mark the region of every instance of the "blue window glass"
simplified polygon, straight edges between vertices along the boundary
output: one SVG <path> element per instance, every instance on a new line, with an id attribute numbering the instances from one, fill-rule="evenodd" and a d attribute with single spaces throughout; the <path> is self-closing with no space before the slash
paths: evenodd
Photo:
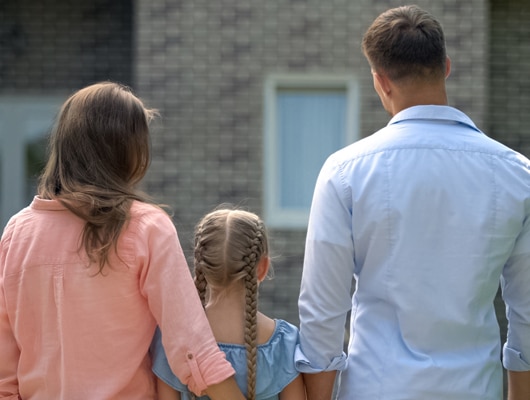
<path id="1" fill-rule="evenodd" d="M 346 90 L 336 89 L 327 90 L 317 89 L 283 89 L 279 88 L 277 92 L 276 110 L 277 122 L 277 140 L 279 156 L 276 181 L 279 186 L 279 206 L 283 209 L 309 209 L 311 202 L 315 181 L 323 163 L 330 154 L 344 146 L 345 138 L 347 103 Z"/>

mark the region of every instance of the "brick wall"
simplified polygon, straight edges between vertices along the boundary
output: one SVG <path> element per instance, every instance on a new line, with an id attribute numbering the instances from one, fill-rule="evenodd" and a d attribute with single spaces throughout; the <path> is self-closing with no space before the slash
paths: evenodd
<path id="1" fill-rule="evenodd" d="M 530 135 L 529 130 L 530 120 L 530 26 L 527 22 L 530 18 L 530 3 L 526 0 L 490 0 L 489 65 L 488 115 L 486 119 L 487 133 L 494 138 L 517 150 L 530 158 Z M 495 302 L 497 314 L 501 327 L 502 343 L 506 338 L 506 329 L 507 323 L 505 315 L 504 304 L 499 293 Z"/>
<path id="2" fill-rule="evenodd" d="M 489 73 L 490 89 L 488 93 L 489 105 L 487 121 L 490 135 L 500 141 L 530 157 L 530 136 L 529 131 L 530 119 L 530 26 L 528 22 L 530 18 L 530 2 L 526 0 L 492 0 L 490 5 L 491 13 L 490 47 L 489 60 Z"/>
<path id="3" fill-rule="evenodd" d="M 0 93 L 33 94 L 69 93 L 89 84 L 102 80 L 113 80 L 128 84 L 132 84 L 132 12 L 133 8 L 131 0 L 93 0 L 89 1 L 37 0 L 1 0 L 0 5 Z"/>
<path id="4" fill-rule="evenodd" d="M 190 239 L 193 226 L 201 216 L 219 203 L 227 202 L 241 205 L 262 215 L 263 200 L 263 81 L 271 73 L 312 73 L 333 74 L 352 73 L 361 81 L 361 134 L 366 136 L 383 126 L 389 119 L 373 89 L 369 68 L 360 50 L 362 33 L 379 13 L 399 3 L 392 1 L 296 0 L 239 1 L 235 0 L 203 1 L 138 0 L 136 10 L 136 84 L 140 93 L 161 111 L 162 117 L 153 136 L 153 146 L 156 156 L 147 180 L 147 188 L 173 207 L 175 213 L 174 220 L 181 235 L 186 252 L 190 254 Z M 487 107 L 488 8 L 485 0 L 468 1 L 450 0 L 442 2 L 432 0 L 417 2 L 441 20 L 447 33 L 447 47 L 453 62 L 453 70 L 448 86 L 451 104 L 466 111 L 480 126 L 484 126 Z M 265 282 L 261 289 L 261 306 L 264 312 L 298 323 L 297 304 L 305 234 L 304 230 L 275 230 L 271 233 L 275 272 L 275 278 Z"/>

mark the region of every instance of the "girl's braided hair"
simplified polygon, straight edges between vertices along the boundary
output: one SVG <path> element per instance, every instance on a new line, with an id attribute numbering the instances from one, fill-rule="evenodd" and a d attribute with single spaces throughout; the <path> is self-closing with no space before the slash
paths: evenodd
<path id="1" fill-rule="evenodd" d="M 257 266 L 261 258 L 268 254 L 267 232 L 262 221 L 257 215 L 246 211 L 234 209 L 220 209 L 207 214 L 196 227 L 194 254 L 195 283 L 203 305 L 206 305 L 208 285 L 218 287 L 224 287 L 238 280 L 244 280 L 245 286 L 245 343 L 247 358 L 247 399 L 254 400 L 256 392 L 257 338 L 257 309 L 258 289 Z"/>

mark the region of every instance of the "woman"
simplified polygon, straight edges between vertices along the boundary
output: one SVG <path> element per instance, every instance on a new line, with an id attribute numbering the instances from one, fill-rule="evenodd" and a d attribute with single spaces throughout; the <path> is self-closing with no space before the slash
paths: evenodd
<path id="1" fill-rule="evenodd" d="M 164 343 L 172 370 L 198 394 L 205 392 L 213 398 L 244 399 L 232 376 L 234 372 L 215 342 L 197 294 L 173 224 L 166 213 L 135 188 L 145 174 L 150 160 L 148 123 L 154 114 L 127 87 L 108 82 L 89 86 L 72 95 L 64 104 L 50 138 L 50 153 L 36 196 L 30 206 L 11 218 L 2 235 L 0 256 L 0 397 L 19 399 L 155 399 L 156 391 L 148 349 L 157 324 L 166 335 Z"/>

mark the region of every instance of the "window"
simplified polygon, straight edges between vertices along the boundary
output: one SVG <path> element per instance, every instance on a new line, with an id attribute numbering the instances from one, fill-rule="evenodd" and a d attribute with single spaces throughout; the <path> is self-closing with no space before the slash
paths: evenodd
<path id="1" fill-rule="evenodd" d="M 45 156 L 46 138 L 51 129 L 56 115 L 64 98 L 54 97 L 29 97 L 7 96 L 0 99 L 0 217 L 1 231 L 11 216 L 30 203 L 35 194 L 37 178 L 45 162 Z"/>
<path id="2" fill-rule="evenodd" d="M 335 151 L 358 139 L 358 92 L 356 80 L 351 76 L 282 76 L 270 76 L 265 83 L 265 100 L 264 211 L 264 216 L 269 226 L 277 228 L 306 228 L 314 186 L 321 167 L 327 157 Z"/>

